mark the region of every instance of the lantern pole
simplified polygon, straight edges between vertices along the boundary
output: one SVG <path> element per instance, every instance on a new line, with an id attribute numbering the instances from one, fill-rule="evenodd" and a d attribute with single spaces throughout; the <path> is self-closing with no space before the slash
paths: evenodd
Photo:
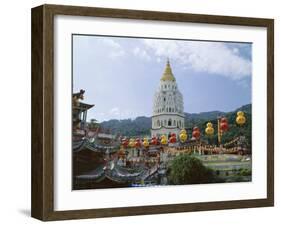
<path id="1" fill-rule="evenodd" d="M 218 127 L 218 132 L 217 130 L 218 136 L 218 145 L 222 144 L 221 143 L 221 137 L 220 124 L 220 117 L 218 117 L 218 123 L 217 121 Z"/>

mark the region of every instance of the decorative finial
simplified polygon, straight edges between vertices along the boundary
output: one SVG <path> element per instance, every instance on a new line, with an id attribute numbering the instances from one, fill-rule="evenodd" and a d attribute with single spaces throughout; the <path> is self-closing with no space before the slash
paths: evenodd
<path id="1" fill-rule="evenodd" d="M 175 81 L 175 77 L 173 75 L 172 70 L 170 64 L 169 58 L 167 56 L 167 61 L 165 69 L 163 75 L 161 79 L 163 81 Z"/>

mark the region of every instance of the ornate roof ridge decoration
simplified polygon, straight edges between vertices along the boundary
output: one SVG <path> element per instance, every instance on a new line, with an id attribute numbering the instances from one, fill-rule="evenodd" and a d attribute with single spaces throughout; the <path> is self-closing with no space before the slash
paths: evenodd
<path id="1" fill-rule="evenodd" d="M 157 128 L 151 128 L 151 130 L 158 130 L 162 128 L 169 129 L 180 129 L 180 127 L 176 126 L 169 126 L 171 127 L 167 126 L 161 126 Z"/>
<path id="2" fill-rule="evenodd" d="M 84 111 L 89 109 L 95 106 L 94 104 L 88 104 L 80 101 L 83 100 L 84 100 L 84 98 L 85 90 L 81 89 L 80 90 L 80 91 L 76 93 L 73 93 L 72 96 L 73 99 L 72 104 L 74 109 L 84 110 L 82 111 Z"/>
<path id="3" fill-rule="evenodd" d="M 80 89 L 80 91 L 76 93 L 71 94 L 74 96 L 72 97 L 76 97 L 80 99 L 84 99 L 84 95 L 85 91 L 86 90 Z"/>
<path id="4" fill-rule="evenodd" d="M 167 59 L 167 61 L 165 69 L 161 79 L 161 81 L 174 81 L 176 80 L 172 72 L 172 70 L 170 64 L 169 59 Z"/>
<path id="5" fill-rule="evenodd" d="M 153 175 L 157 172 L 159 167 L 155 166 L 151 169 L 143 168 L 138 171 L 139 172 L 132 173 L 125 169 L 119 166 L 114 163 L 114 166 L 112 170 L 105 169 L 104 167 L 99 167 L 96 169 L 87 173 L 80 175 L 76 176 L 77 179 L 90 179 L 99 182 L 106 178 L 113 181 L 120 183 L 136 182 L 137 181 L 143 180 Z"/>

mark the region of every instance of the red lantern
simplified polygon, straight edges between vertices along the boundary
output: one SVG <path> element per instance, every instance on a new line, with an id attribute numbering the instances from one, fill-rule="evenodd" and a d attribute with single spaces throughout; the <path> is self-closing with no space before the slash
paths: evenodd
<path id="1" fill-rule="evenodd" d="M 228 122 L 227 118 L 223 117 L 222 117 L 220 121 L 222 123 L 227 123 Z"/>
<path id="2" fill-rule="evenodd" d="M 200 131 L 198 127 L 194 127 L 193 130 L 194 131 L 199 131 L 200 133 Z"/>
<path id="3" fill-rule="evenodd" d="M 229 127 L 227 122 L 222 122 L 221 124 L 220 122 L 220 128 L 222 132 L 223 130 L 223 132 L 227 131 Z"/>
<path id="4" fill-rule="evenodd" d="M 141 142 L 139 138 L 136 139 L 135 147 L 139 147 L 137 148 L 141 147 Z"/>
<path id="5" fill-rule="evenodd" d="M 129 143 L 127 139 L 122 139 L 122 146 L 123 144 L 124 148 L 128 148 L 127 147 Z"/>
<path id="6" fill-rule="evenodd" d="M 198 127 L 194 127 L 193 129 L 192 136 L 193 137 L 196 139 L 199 139 L 201 134 L 199 128 Z"/>
<path id="7" fill-rule="evenodd" d="M 151 144 L 153 145 L 157 145 L 157 138 L 155 137 L 154 136 L 151 140 Z"/>
<path id="8" fill-rule="evenodd" d="M 176 137 L 176 134 L 175 133 L 171 133 L 171 137 Z"/>
<path id="9" fill-rule="evenodd" d="M 197 131 L 193 131 L 192 135 L 195 139 L 199 139 L 200 137 L 200 131 L 196 130 Z"/>
<path id="10" fill-rule="evenodd" d="M 176 136 L 171 136 L 169 140 L 170 143 L 176 143 L 176 140 L 177 142 Z"/>

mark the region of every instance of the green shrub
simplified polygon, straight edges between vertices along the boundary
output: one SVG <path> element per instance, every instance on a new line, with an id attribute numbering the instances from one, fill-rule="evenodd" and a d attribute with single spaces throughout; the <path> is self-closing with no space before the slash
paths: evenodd
<path id="1" fill-rule="evenodd" d="M 170 184 L 195 184 L 208 183 L 217 182 L 217 179 L 214 174 L 213 170 L 210 169 L 204 166 L 200 160 L 196 158 L 186 154 L 182 154 L 178 156 L 171 162 L 171 163 L 168 170 L 168 179 Z"/>

